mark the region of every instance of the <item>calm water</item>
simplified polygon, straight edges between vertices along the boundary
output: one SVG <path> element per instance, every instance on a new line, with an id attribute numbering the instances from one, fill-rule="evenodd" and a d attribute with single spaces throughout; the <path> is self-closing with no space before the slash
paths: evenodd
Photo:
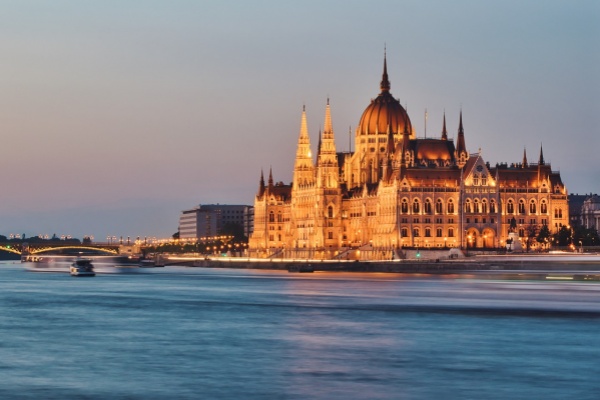
<path id="1" fill-rule="evenodd" d="M 24 272 L 20 264 L 0 264 L 0 398 L 5 399 L 156 399 L 526 399 L 598 399 L 600 395 L 600 283 L 507 281 L 446 278 L 405 277 L 393 274 L 291 274 L 284 272 L 197 269 L 170 267 L 133 275 L 99 275 L 94 278 L 73 278 L 66 274 Z"/>

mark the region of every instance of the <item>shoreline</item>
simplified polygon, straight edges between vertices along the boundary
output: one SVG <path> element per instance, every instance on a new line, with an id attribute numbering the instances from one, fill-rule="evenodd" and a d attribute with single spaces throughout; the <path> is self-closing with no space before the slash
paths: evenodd
<path id="1" fill-rule="evenodd" d="M 497 272 L 524 271 L 547 272 L 600 272 L 600 254 L 562 254 L 560 255 L 513 255 L 491 256 L 478 256 L 456 259 L 422 259 L 379 261 L 314 260 L 300 259 L 259 259 L 224 257 L 193 258 L 175 257 L 164 258 L 165 265 L 182 265 L 201 268 L 217 268 L 286 270 L 292 272 L 311 272 L 315 271 L 338 272 L 410 273 L 436 273 L 441 274 L 450 273 Z"/>

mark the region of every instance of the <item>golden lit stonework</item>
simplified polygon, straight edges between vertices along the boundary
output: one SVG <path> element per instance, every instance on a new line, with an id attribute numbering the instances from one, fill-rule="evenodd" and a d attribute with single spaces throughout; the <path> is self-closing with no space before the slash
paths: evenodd
<path id="1" fill-rule="evenodd" d="M 456 143 L 448 138 L 444 114 L 442 134 L 439 138 L 417 138 L 407 112 L 391 94 L 385 58 L 379 96 L 369 104 L 363 113 L 355 133 L 354 152 L 336 152 L 329 100 L 326 105 L 324 128 L 319 137 L 316 160 L 312 159 L 311 147 L 306 121 L 306 112 L 303 108 L 292 183 L 288 185 L 274 182 L 271 171 L 267 184 L 261 179 L 255 202 L 254 231 L 250 239 L 249 251 L 252 256 L 278 258 L 343 259 L 366 259 L 387 260 L 404 257 L 410 250 L 459 248 L 478 249 L 517 248 L 517 242 L 525 238 L 532 227 L 546 226 L 552 231 L 568 224 L 567 192 L 559 174 L 546 164 L 541 149 L 538 163 L 528 163 L 525 155 L 521 163 L 491 165 L 482 158 L 481 151 L 471 154 L 467 152 L 461 111 Z"/>

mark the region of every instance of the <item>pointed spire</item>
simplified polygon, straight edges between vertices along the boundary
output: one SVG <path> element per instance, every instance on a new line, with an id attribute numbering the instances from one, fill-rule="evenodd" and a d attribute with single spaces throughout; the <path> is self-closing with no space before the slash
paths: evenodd
<path id="1" fill-rule="evenodd" d="M 461 168 L 465 165 L 467 158 L 468 160 L 468 155 L 465 142 L 464 134 L 464 130 L 462 118 L 462 110 L 461 108 L 460 115 L 457 143 L 456 150 L 456 157 L 459 167 Z"/>
<path id="2" fill-rule="evenodd" d="M 526 152 L 526 148 L 524 148 L 523 159 L 522 164 L 522 168 L 526 168 L 528 165 L 527 157 Z"/>
<path id="3" fill-rule="evenodd" d="M 309 137 L 308 134 L 307 122 L 305 105 L 303 105 L 302 115 L 301 117 L 301 121 L 300 138 L 307 138 Z"/>
<path id="4" fill-rule="evenodd" d="M 273 189 L 274 183 L 272 172 L 272 167 L 270 167 L 270 169 L 268 181 L 268 187 Z"/>
<path id="5" fill-rule="evenodd" d="M 330 108 L 329 97 L 328 96 L 327 100 L 325 116 L 324 131 L 326 133 L 334 132 L 333 131 L 331 119 L 331 113 Z"/>
<path id="6" fill-rule="evenodd" d="M 331 112 L 329 98 L 327 98 L 327 101 L 325 113 L 325 125 L 324 130 L 319 132 L 319 137 L 316 173 L 317 174 L 317 178 L 316 182 L 318 187 L 337 188 L 339 177 L 339 170 L 333 129 L 331 120 Z"/>
<path id="7" fill-rule="evenodd" d="M 393 131 L 392 131 L 390 126 L 388 123 L 388 134 L 387 153 L 388 157 L 390 157 L 394 154 L 395 148 L 395 144 Z"/>
<path id="8" fill-rule="evenodd" d="M 447 136 L 446 121 L 445 112 L 444 110 L 443 119 L 443 123 L 442 138 L 440 139 L 444 140 L 447 140 L 448 137 Z"/>
<path id="9" fill-rule="evenodd" d="M 319 130 L 318 143 L 317 153 L 317 157 L 321 154 L 322 148 L 322 134 L 321 130 Z"/>
<path id="10" fill-rule="evenodd" d="M 263 170 L 261 168 L 261 174 L 260 178 L 258 195 L 261 196 L 264 194 L 265 190 L 265 183 Z"/>
<path id="11" fill-rule="evenodd" d="M 541 143 L 540 150 L 540 154 L 538 164 L 541 165 L 545 165 L 545 163 L 543 153 L 543 148 Z"/>
<path id="12" fill-rule="evenodd" d="M 306 109 L 304 105 L 301 118 L 301 124 L 296 153 L 296 157 L 294 166 L 293 185 L 294 189 L 296 189 L 303 185 L 310 185 L 314 183 L 314 167 L 307 125 Z"/>
<path id="13" fill-rule="evenodd" d="M 389 92 L 391 86 L 388 78 L 387 67 L 387 60 L 386 49 L 384 45 L 384 65 L 382 79 L 380 86 L 381 91 L 384 92 Z"/>

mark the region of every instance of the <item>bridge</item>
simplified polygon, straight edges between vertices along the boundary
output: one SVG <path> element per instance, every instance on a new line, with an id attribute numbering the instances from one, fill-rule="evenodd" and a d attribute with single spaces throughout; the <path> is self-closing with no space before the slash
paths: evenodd
<path id="1" fill-rule="evenodd" d="M 121 247 L 133 247 L 116 244 L 96 243 L 88 243 L 76 244 L 78 243 L 53 242 L 47 241 L 49 242 L 29 243 L 18 243 L 10 242 L 0 243 L 0 251 L 3 251 L 20 255 L 31 255 L 55 252 L 60 252 L 72 250 L 77 251 L 91 251 L 109 255 L 122 254 Z"/>

